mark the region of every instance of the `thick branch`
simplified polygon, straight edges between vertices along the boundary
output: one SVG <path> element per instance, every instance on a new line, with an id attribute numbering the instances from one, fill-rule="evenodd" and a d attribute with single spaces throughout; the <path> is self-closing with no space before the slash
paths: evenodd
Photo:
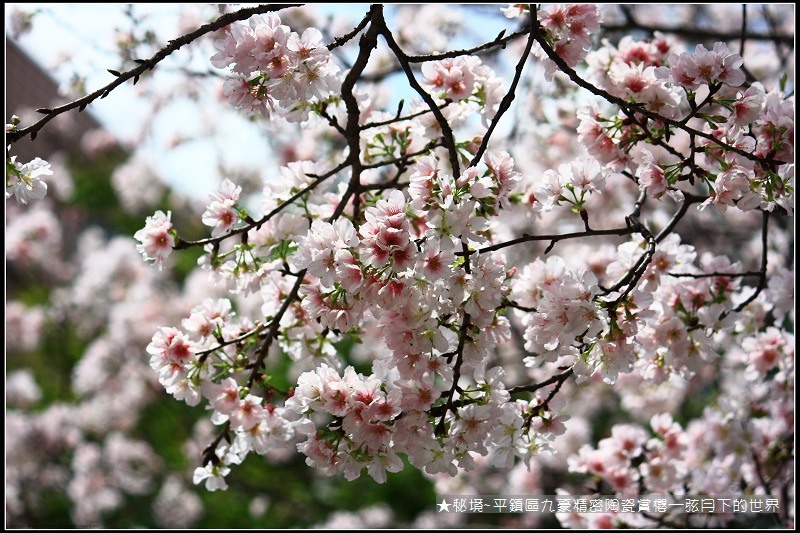
<path id="1" fill-rule="evenodd" d="M 678 223 L 685 215 L 688 211 L 689 206 L 695 203 L 703 202 L 706 199 L 692 194 L 684 193 L 684 201 L 676 212 L 664 228 L 659 233 L 655 238 L 656 243 L 660 242 L 668 235 L 669 235 Z"/>
<path id="2" fill-rule="evenodd" d="M 350 70 L 345 77 L 341 89 L 341 93 L 347 112 L 347 123 L 344 130 L 344 134 L 349 150 L 348 161 L 351 168 L 351 177 L 346 191 L 343 198 L 338 205 L 331 218 L 332 220 L 338 217 L 344 210 L 351 196 L 355 197 L 354 218 L 358 218 L 358 203 L 360 196 L 360 178 L 362 170 L 362 165 L 360 157 L 360 129 L 359 125 L 360 109 L 354 93 L 356 83 L 366 67 L 372 52 L 377 46 L 377 37 L 381 29 L 381 25 L 379 21 L 383 21 L 382 6 L 378 5 L 372 5 L 367 16 L 371 23 L 369 29 L 361 38 L 359 44 L 359 54 Z"/>

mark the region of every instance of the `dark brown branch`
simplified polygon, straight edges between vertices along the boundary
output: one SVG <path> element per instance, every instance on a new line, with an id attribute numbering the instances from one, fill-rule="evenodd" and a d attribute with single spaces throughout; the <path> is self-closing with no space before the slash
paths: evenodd
<path id="1" fill-rule="evenodd" d="M 503 302 L 500 307 L 510 308 L 519 310 L 525 312 L 534 312 L 532 313 L 539 312 L 535 308 L 523 306 L 517 303 L 506 298 Z"/>
<path id="2" fill-rule="evenodd" d="M 258 324 L 251 330 L 246 332 L 238 337 L 221 342 L 216 346 L 212 348 L 198 352 L 195 354 L 202 363 L 206 359 L 208 355 L 226 346 L 240 343 L 250 337 L 259 333 L 265 329 L 265 324 Z"/>
<path id="3" fill-rule="evenodd" d="M 247 387 L 252 389 L 256 379 L 261 370 L 264 361 L 275 338 L 277 338 L 281 320 L 284 315 L 290 306 L 298 296 L 298 291 L 304 280 L 306 270 L 304 269 L 298 273 L 296 282 L 277 313 L 273 318 L 263 344 L 258 348 L 256 360 L 253 364 L 251 372 L 247 382 Z"/>
<path id="4" fill-rule="evenodd" d="M 525 385 L 513 387 L 507 390 L 512 395 L 527 392 L 534 392 L 550 385 L 563 383 L 567 379 L 574 373 L 574 368 L 570 368 L 562 373 L 553 376 L 545 381 L 530 385 Z"/>
<path id="5" fill-rule="evenodd" d="M 352 172 L 348 189 L 329 220 L 331 222 L 337 219 L 344 210 L 350 196 L 355 195 L 357 200 L 360 193 L 359 189 L 362 166 L 360 161 L 359 122 L 360 110 L 354 95 L 354 91 L 356 82 L 366 66 L 372 51 L 377 45 L 377 38 L 380 28 L 380 24 L 375 24 L 375 20 L 382 20 L 382 7 L 373 4 L 365 20 L 371 20 L 372 24 L 366 33 L 361 37 L 359 55 L 342 83 L 342 97 L 347 110 L 347 123 L 344 129 L 344 135 L 348 143 L 350 153 L 345 163 L 337 167 L 337 171 L 346 166 L 351 166 Z M 248 388 L 253 386 L 274 339 L 277 338 L 281 320 L 291 304 L 297 299 L 299 289 L 303 282 L 306 273 L 305 269 L 296 274 L 297 279 L 292 289 L 285 299 L 280 309 L 272 321 L 263 344 L 259 348 L 248 382 Z"/>
<path id="6" fill-rule="evenodd" d="M 713 96 L 722 88 L 722 83 L 712 83 L 709 87 L 708 94 L 700 104 L 697 105 L 693 97 L 689 99 L 689 102 L 691 109 L 690 113 L 680 121 L 680 125 L 686 125 L 692 118 L 696 117 L 699 111 L 713 100 Z"/>
<path id="7" fill-rule="evenodd" d="M 752 446 L 750 449 L 750 454 L 755 468 L 756 474 L 762 487 L 768 495 L 770 493 L 771 489 L 770 485 L 766 479 L 763 472 L 762 466 L 757 453 Z"/>
<path id="8" fill-rule="evenodd" d="M 673 216 L 668 223 L 659 233 L 655 238 L 656 243 L 660 242 L 668 235 L 669 235 L 678 223 L 685 215 L 688 211 L 689 206 L 695 203 L 700 203 L 706 200 L 704 198 L 684 192 L 684 200 L 678 210 Z"/>
<path id="9" fill-rule="evenodd" d="M 430 54 L 414 56 L 408 56 L 409 63 L 416 64 L 426 62 L 468 55 L 488 55 L 496 53 L 499 50 L 504 49 L 509 42 L 529 33 L 529 29 L 517 31 L 505 37 L 503 32 L 494 40 L 488 43 L 481 44 L 469 49 L 458 50 L 437 54 Z M 362 77 L 362 80 L 372 82 L 381 82 L 389 76 L 402 71 L 401 67 L 395 65 L 382 71 Z"/>
<path id="10" fill-rule="evenodd" d="M 530 33 L 526 46 L 516 66 L 514 77 L 511 86 L 499 105 L 498 110 L 482 139 L 479 147 L 475 155 L 470 163 L 470 167 L 477 165 L 481 159 L 489 143 L 492 134 L 501 118 L 509 108 L 515 97 L 517 87 L 521 78 L 524 66 L 529 58 L 534 40 L 532 29 L 532 18 L 531 25 L 529 29 Z"/>
<path id="11" fill-rule="evenodd" d="M 444 53 L 413 56 L 407 56 L 408 63 L 420 63 L 430 61 L 434 61 L 468 55 L 476 55 L 482 52 L 488 51 L 498 47 L 504 48 L 509 42 L 529 33 L 529 29 L 525 29 L 513 33 L 507 36 L 502 32 L 492 41 L 479 45 L 469 49 L 460 50 L 456 50 Z"/>
<path id="12" fill-rule="evenodd" d="M 396 158 L 375 163 L 362 165 L 362 169 L 371 169 L 378 168 L 390 165 L 407 164 L 411 162 L 411 160 L 421 155 L 425 155 L 438 146 L 442 146 L 435 141 L 430 141 L 432 142 L 416 152 L 405 154 Z M 366 189 L 370 187 L 362 184 L 361 188 Z"/>
<path id="13" fill-rule="evenodd" d="M 641 255 L 634 266 L 612 287 L 603 291 L 606 294 L 614 292 L 626 286 L 625 290 L 612 302 L 607 306 L 612 313 L 618 304 L 625 300 L 630 293 L 644 274 L 652 259 L 655 253 L 657 242 L 649 230 L 635 217 L 627 217 L 631 224 L 631 228 L 640 233 L 647 243 L 647 247 L 644 254 Z"/>
<path id="14" fill-rule="evenodd" d="M 548 404 L 552 400 L 569 377 L 574 374 L 574 368 L 569 369 L 542 382 L 534 384 L 513 387 L 507 390 L 511 395 L 535 391 L 551 385 L 556 385 L 553 391 L 551 391 L 543 402 L 535 407 L 535 409 L 543 408 L 546 409 Z M 483 398 L 469 398 L 471 399 L 456 400 L 431 408 L 428 414 L 433 417 L 442 417 L 437 427 L 438 432 L 444 431 L 443 425 L 444 421 L 444 417 L 449 410 L 455 412 L 456 409 L 467 405 L 476 403 Z M 440 430 L 438 426 L 442 426 Z"/>
<path id="15" fill-rule="evenodd" d="M 746 32 L 747 28 L 747 4 L 742 4 L 742 20 L 740 41 L 739 56 L 744 57 L 745 48 L 745 44 L 748 37 Z"/>
<path id="16" fill-rule="evenodd" d="M 428 92 L 424 90 L 416 79 L 414 73 L 408 60 L 408 57 L 395 40 L 393 35 L 386 25 L 384 19 L 383 22 L 381 32 L 389 47 L 397 58 L 412 88 L 417 92 L 433 113 L 442 131 L 442 135 L 444 143 L 447 148 L 454 178 L 457 179 L 460 177 L 460 170 L 458 153 L 452 129 L 441 111 L 440 107 L 436 103 Z"/>
<path id="17" fill-rule="evenodd" d="M 360 130 L 366 130 L 372 128 L 389 125 L 413 119 L 431 113 L 430 109 L 426 109 L 421 111 L 404 116 L 400 116 L 399 114 L 393 118 L 382 121 L 370 122 L 362 125 Z M 452 104 L 453 103 L 448 101 L 438 105 L 439 109 L 443 109 Z"/>
<path id="18" fill-rule="evenodd" d="M 229 434 L 230 428 L 230 421 L 227 420 L 213 441 L 202 451 L 202 465 L 205 466 L 210 462 L 216 464 L 220 461 L 216 454 L 217 445 L 224 439 L 229 440 L 230 438 Z"/>
<path id="19" fill-rule="evenodd" d="M 364 29 L 369 22 L 371 18 L 371 11 L 364 15 L 364 17 L 361 21 L 352 31 L 348 33 L 343 36 L 336 38 L 332 43 L 327 46 L 328 50 L 332 50 L 345 44 L 357 35 L 361 31 Z"/>
<path id="20" fill-rule="evenodd" d="M 324 108 L 319 112 L 320 116 L 326 120 L 331 127 L 335 129 L 338 133 L 344 137 L 346 134 L 345 130 L 343 129 L 336 118 L 332 116 L 328 113 L 326 108 Z"/>
<path id="21" fill-rule="evenodd" d="M 748 277 L 761 276 L 762 272 L 753 272 L 731 273 L 718 272 L 698 274 L 684 273 L 671 273 L 671 272 L 666 275 L 677 278 L 686 277 L 696 279 L 718 277 L 729 277 L 733 278 L 742 277 Z"/>
<path id="22" fill-rule="evenodd" d="M 443 357 L 447 357 L 448 363 L 455 357 L 455 361 L 453 369 L 453 382 L 449 391 L 442 394 L 446 397 L 445 404 L 438 410 L 432 408 L 431 413 L 433 416 L 434 411 L 441 411 L 441 417 L 436 427 L 435 431 L 437 435 L 445 435 L 445 418 L 448 411 L 456 412 L 459 407 L 467 403 L 459 401 L 454 401 L 455 392 L 459 389 L 458 382 L 461 376 L 461 367 L 463 363 L 463 350 L 466 343 L 467 333 L 470 327 L 471 317 L 465 311 L 459 332 L 459 341 L 456 350 L 448 354 L 443 354 Z"/>
<path id="23" fill-rule="evenodd" d="M 641 214 L 641 210 L 642 206 L 646 203 L 647 197 L 646 190 L 641 190 L 639 196 L 634 204 L 634 208 L 630 216 L 638 219 Z"/>
<path id="24" fill-rule="evenodd" d="M 551 245 L 562 240 L 585 237 L 607 235 L 614 235 L 619 236 L 628 235 L 638 231 L 632 227 L 625 227 L 603 230 L 594 230 L 577 232 L 562 234 L 540 235 L 534 235 L 524 234 L 519 238 L 485 247 L 481 248 L 477 250 L 456 252 L 456 255 L 470 255 L 474 253 L 487 253 L 525 242 L 536 241 L 551 241 Z"/>
<path id="25" fill-rule="evenodd" d="M 344 210 L 350 198 L 354 197 L 354 218 L 357 222 L 358 214 L 358 204 L 360 197 L 360 179 L 363 168 L 360 157 L 360 129 L 359 125 L 360 109 L 354 91 L 356 82 L 366 67 L 373 50 L 377 47 L 377 37 L 380 32 L 383 20 L 382 5 L 372 5 L 366 18 L 371 22 L 369 28 L 359 41 L 359 53 L 353 65 L 342 82 L 341 93 L 347 112 L 347 123 L 344 129 L 344 136 L 349 148 L 348 160 L 351 170 L 351 177 L 346 191 L 330 219 L 335 220 Z"/>
<path id="26" fill-rule="evenodd" d="M 549 411 L 549 404 L 558 393 L 565 382 L 574 372 L 574 367 L 561 374 L 553 377 L 557 378 L 555 386 L 548 394 L 546 398 L 532 409 L 533 413 L 545 411 Z"/>
<path id="27" fill-rule="evenodd" d="M 633 30 L 645 31 L 651 34 L 658 32 L 686 37 L 695 40 L 733 41 L 742 37 L 741 33 L 737 32 L 729 32 L 709 30 L 705 28 L 700 30 L 689 27 L 677 27 L 643 24 L 635 21 L 629 21 L 624 24 L 603 24 L 602 30 L 606 32 L 620 32 L 629 33 Z M 748 32 L 745 36 L 749 40 L 771 41 L 771 42 L 794 45 L 794 36 L 759 32 Z"/>
<path id="28" fill-rule="evenodd" d="M 756 290 L 733 311 L 740 312 L 748 305 L 757 298 L 766 285 L 767 279 L 768 249 L 768 224 L 770 213 L 767 211 L 762 211 L 762 253 L 760 273 Z"/>
<path id="29" fill-rule="evenodd" d="M 9 132 L 6 137 L 6 142 L 13 144 L 28 135 L 33 139 L 41 128 L 55 117 L 68 111 L 78 108 L 82 110 L 95 100 L 105 98 L 112 91 L 127 81 L 133 79 L 135 83 L 146 71 L 151 70 L 160 62 L 174 52 L 204 35 L 224 27 L 234 22 L 246 19 L 255 14 L 278 11 L 282 9 L 301 6 L 303 4 L 275 4 L 273 5 L 261 5 L 250 8 L 245 8 L 235 12 L 226 14 L 194 31 L 176 39 L 169 41 L 168 45 L 147 60 L 141 60 L 139 66 L 129 71 L 120 74 L 109 84 L 90 94 L 66 104 L 48 110 L 46 116 L 28 127 Z"/>
<path id="30" fill-rule="evenodd" d="M 374 21 L 368 31 L 361 37 L 359 54 L 354 64 L 342 84 L 342 97 L 346 106 L 348 119 L 344 132 L 350 150 L 350 154 L 345 162 L 337 168 L 336 172 L 347 166 L 352 168 L 350 183 L 347 191 L 330 218 L 330 222 L 336 220 L 344 210 L 350 196 L 355 195 L 358 199 L 359 193 L 360 174 L 362 169 L 360 159 L 359 124 L 360 109 L 354 95 L 355 84 L 358 78 L 365 68 L 372 50 L 377 46 L 377 38 L 380 26 L 375 24 L 375 20 L 382 20 L 382 9 L 380 5 L 375 5 L 370 8 L 368 19 Z M 281 307 L 272 321 L 263 343 L 256 352 L 257 356 L 248 379 L 247 386 L 252 388 L 273 342 L 278 336 L 281 320 L 291 304 L 297 299 L 299 289 L 303 282 L 306 273 L 305 269 L 295 274 L 297 279 L 292 289 L 283 302 Z"/>

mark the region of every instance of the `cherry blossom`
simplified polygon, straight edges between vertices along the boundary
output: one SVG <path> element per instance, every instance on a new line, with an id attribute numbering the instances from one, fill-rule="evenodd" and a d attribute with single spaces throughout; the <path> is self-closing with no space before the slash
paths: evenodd
<path id="1" fill-rule="evenodd" d="M 14 197 L 19 205 L 27 204 L 33 200 L 40 200 L 44 198 L 47 192 L 47 183 L 43 180 L 43 176 L 53 175 L 50 163 L 38 157 L 27 163 L 21 164 L 16 161 L 16 156 L 12 156 L 7 162 L 6 183 L 6 199 Z"/>
<path id="2" fill-rule="evenodd" d="M 23 356 L 43 344 L 48 323 L 63 324 L 86 348 L 69 381 L 76 402 L 43 406 L 38 376 L 17 372 L 9 376 L 9 515 L 24 516 L 32 488 L 63 491 L 74 505 L 74 519 L 97 520 L 121 507 L 124 498 L 154 492 L 153 513 L 160 525 L 181 525 L 200 515 L 181 480 L 219 491 L 249 475 L 244 460 L 279 462 L 299 457 L 317 474 L 389 484 L 402 469 L 415 468 L 442 494 L 500 493 L 510 487 L 523 493 L 630 498 L 646 495 L 792 495 L 794 388 L 794 305 L 791 220 L 794 196 L 794 99 L 777 67 L 763 76 L 750 65 L 757 38 L 745 24 L 739 44 L 702 42 L 687 51 L 677 32 L 626 35 L 600 31 L 614 10 L 590 4 L 504 7 L 509 31 L 470 50 L 447 42 L 449 18 L 427 36 L 417 28 L 399 28 L 380 4 L 371 6 L 357 27 L 271 6 L 231 12 L 202 49 L 222 78 L 215 93 L 274 143 L 277 163 L 251 172 L 219 172 L 226 177 L 193 219 L 157 210 L 131 240 L 82 234 L 73 266 L 59 252 L 69 233 L 50 212 L 51 199 L 21 213 L 22 205 L 44 196 L 49 165 L 37 158 L 25 167 L 9 156 L 9 219 L 7 255 L 12 268 L 54 278 L 48 306 L 23 293 L 8 303 L 9 349 Z M 196 409 L 201 420 L 186 447 L 191 466 L 181 479 L 165 474 L 160 492 L 150 481 L 160 464 L 148 447 L 128 437 L 146 404 L 164 393 Z M 613 511 L 557 513 L 559 521 L 573 527 L 669 526 L 676 515 Z M 197 267 L 166 259 L 187 249 L 196 251 Z M 508 525 L 539 526 L 539 517 L 510 516 Z M 133 211 L 151 201 L 142 193 L 125 201 Z M 718 516 L 719 524 L 742 525 L 735 516 Z M 162 273 L 134 260 L 135 250 Z M 186 505 L 187 513 L 168 513 L 169 505 Z M 417 525 L 431 522 L 432 513 L 421 513 Z M 452 526 L 469 525 L 453 513 Z M 629 9 L 627 24 L 643 11 Z"/>
<path id="3" fill-rule="evenodd" d="M 139 252 L 144 256 L 145 260 L 154 261 L 154 265 L 161 271 L 167 258 L 172 252 L 175 242 L 171 220 L 171 212 L 167 212 L 166 216 L 162 211 L 157 211 L 153 216 L 147 217 L 145 227 L 141 229 L 134 234 L 134 238 L 141 243 L 135 246 Z"/>

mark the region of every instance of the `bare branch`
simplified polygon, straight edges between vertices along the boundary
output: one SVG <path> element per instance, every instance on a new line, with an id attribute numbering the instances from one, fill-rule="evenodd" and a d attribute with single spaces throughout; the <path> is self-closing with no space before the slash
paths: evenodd
<path id="1" fill-rule="evenodd" d="M 536 241 L 550 241 L 553 243 L 568 239 L 606 235 L 618 235 L 616 236 L 628 235 L 637 232 L 633 227 L 626 227 L 603 230 L 593 230 L 563 234 L 535 235 L 524 234 L 519 238 L 474 250 L 468 251 L 456 252 L 456 255 L 470 255 L 474 253 L 487 253 L 525 242 Z"/>
<path id="2" fill-rule="evenodd" d="M 499 105 L 498 110 L 482 139 L 481 144 L 469 165 L 474 167 L 481 159 L 488 145 L 490 138 L 501 118 L 509 108 L 515 97 L 517 87 L 521 78 L 523 69 L 530 55 L 534 39 L 531 25 L 530 32 L 526 46 L 517 64 L 514 77 L 511 86 Z"/>
<path id="3" fill-rule="evenodd" d="M 475 55 L 498 47 L 503 48 L 510 42 L 518 38 L 530 33 L 530 29 L 525 29 L 513 33 L 505 37 L 502 31 L 494 40 L 469 49 L 457 50 L 439 54 L 433 54 L 413 56 L 407 56 L 408 63 L 417 63 L 440 60 L 468 55 Z"/>

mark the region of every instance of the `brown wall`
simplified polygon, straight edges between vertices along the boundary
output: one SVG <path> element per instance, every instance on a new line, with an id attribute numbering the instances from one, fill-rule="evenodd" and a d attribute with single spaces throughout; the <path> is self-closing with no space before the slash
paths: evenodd
<path id="1" fill-rule="evenodd" d="M 10 123 L 11 116 L 15 114 L 22 118 L 21 128 L 27 126 L 43 115 L 33 112 L 36 108 L 57 106 L 67 103 L 67 99 L 58 95 L 58 87 L 52 76 L 24 53 L 14 41 L 6 36 L 6 91 L 5 114 L 6 124 Z M 82 112 L 70 111 L 46 124 L 32 143 L 28 137 L 19 141 L 12 146 L 11 155 L 17 155 L 20 162 L 26 162 L 37 156 L 47 159 L 48 155 L 58 151 L 77 153 L 80 149 L 81 136 L 88 131 L 101 127 L 99 123 L 86 109 Z"/>

